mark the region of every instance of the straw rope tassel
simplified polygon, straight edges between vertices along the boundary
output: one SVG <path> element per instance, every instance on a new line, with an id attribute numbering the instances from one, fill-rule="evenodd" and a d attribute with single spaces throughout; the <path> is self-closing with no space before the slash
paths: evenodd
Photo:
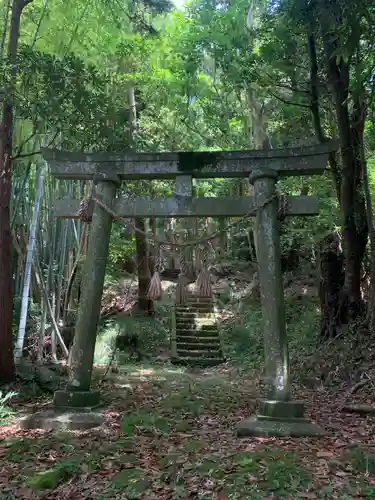
<path id="1" fill-rule="evenodd" d="M 94 209 L 94 205 L 95 203 L 91 195 L 88 196 L 81 201 L 78 213 L 78 215 L 81 221 L 85 223 L 91 223 Z"/>

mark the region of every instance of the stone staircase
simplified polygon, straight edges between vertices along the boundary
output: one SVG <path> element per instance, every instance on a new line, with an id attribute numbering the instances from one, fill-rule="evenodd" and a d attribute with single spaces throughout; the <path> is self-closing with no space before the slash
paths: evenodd
<path id="1" fill-rule="evenodd" d="M 202 297 L 191 295 L 188 299 L 186 305 L 179 305 L 175 307 L 174 327 L 172 332 L 171 349 L 172 354 L 171 359 L 172 363 L 199 366 L 213 366 L 225 362 L 215 315 L 214 306 L 212 298 Z"/>

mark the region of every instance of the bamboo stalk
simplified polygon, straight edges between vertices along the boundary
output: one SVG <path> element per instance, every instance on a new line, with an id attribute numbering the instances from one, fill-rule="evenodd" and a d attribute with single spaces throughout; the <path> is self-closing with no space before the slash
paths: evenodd
<path id="1" fill-rule="evenodd" d="M 17 341 L 14 356 L 16 363 L 21 359 L 23 350 L 29 301 L 29 297 L 32 263 L 33 263 L 36 238 L 36 233 L 38 225 L 41 201 L 43 195 L 44 181 L 45 165 L 43 164 L 40 171 L 37 191 L 35 208 L 33 218 L 31 223 L 29 240 L 27 254 L 24 285 L 23 290 L 20 321 Z"/>

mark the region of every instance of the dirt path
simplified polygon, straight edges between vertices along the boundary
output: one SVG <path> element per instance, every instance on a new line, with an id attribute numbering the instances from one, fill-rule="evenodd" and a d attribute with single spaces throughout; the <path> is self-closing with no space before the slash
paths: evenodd
<path id="1" fill-rule="evenodd" d="M 299 439 L 252 438 L 238 440 L 234 433 L 235 424 L 252 412 L 259 382 L 229 366 L 187 372 L 171 366 L 161 365 L 157 367 L 130 369 L 118 375 L 101 388 L 109 400 L 105 424 L 99 429 L 83 433 L 50 433 L 18 431 L 14 426 L 1 427 L 0 466 L 1 499 L 53 498 L 64 499 L 202 499 L 252 499 L 283 498 L 336 499 L 375 498 L 375 482 L 374 419 L 342 414 L 338 411 L 342 401 L 322 393 L 297 391 L 297 395 L 307 401 L 307 414 L 329 432 L 328 437 Z"/>

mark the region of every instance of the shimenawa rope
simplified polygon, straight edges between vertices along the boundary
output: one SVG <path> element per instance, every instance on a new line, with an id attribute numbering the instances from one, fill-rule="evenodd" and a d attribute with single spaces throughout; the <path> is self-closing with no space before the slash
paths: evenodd
<path id="1" fill-rule="evenodd" d="M 131 226 L 135 232 L 145 237 L 149 243 L 155 247 L 155 266 L 154 273 L 151 279 L 148 294 L 148 298 L 155 301 L 161 300 L 162 294 L 162 287 L 159 273 L 161 272 L 161 263 L 160 248 L 173 251 L 185 249 L 192 246 L 198 246 L 198 254 L 196 259 L 200 271 L 196 281 L 196 290 L 201 297 L 212 297 L 212 290 L 211 277 L 208 268 L 208 252 L 207 245 L 220 234 L 226 232 L 231 228 L 250 217 L 255 216 L 258 211 L 276 199 L 280 199 L 278 217 L 280 220 L 284 219 L 288 209 L 286 197 L 275 194 L 264 201 L 260 206 L 256 207 L 244 216 L 223 228 L 220 229 L 211 234 L 201 238 L 188 241 L 178 242 L 174 241 L 160 240 L 155 237 L 151 238 L 149 234 L 138 228 L 131 222 Z M 100 200 L 93 196 L 92 189 L 89 195 L 80 202 L 79 216 L 84 223 L 91 223 L 95 203 L 106 212 L 115 220 L 128 224 L 126 219 L 118 215 L 110 208 Z M 176 292 L 176 304 L 185 304 L 187 297 L 187 285 L 192 282 L 188 275 L 188 267 L 183 254 L 185 252 L 180 252 L 180 265 L 181 273 L 179 274 Z"/>

